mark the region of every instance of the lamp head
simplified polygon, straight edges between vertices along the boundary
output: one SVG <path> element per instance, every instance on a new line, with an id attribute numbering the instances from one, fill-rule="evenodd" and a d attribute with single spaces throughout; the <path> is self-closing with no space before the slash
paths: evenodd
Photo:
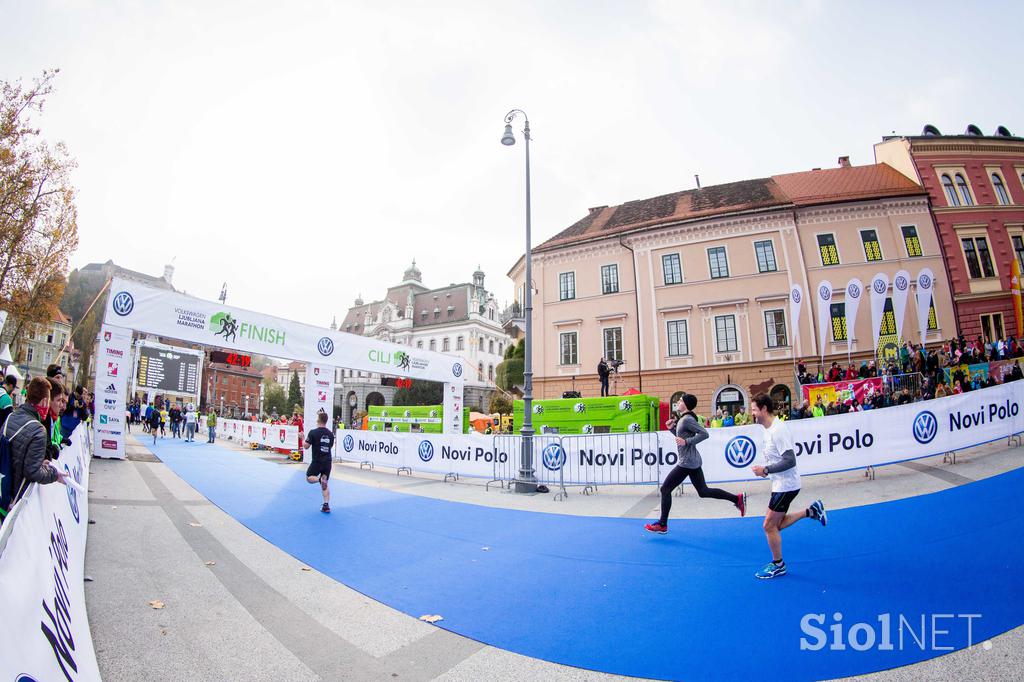
<path id="1" fill-rule="evenodd" d="M 503 135 L 501 139 L 501 142 L 503 145 L 510 146 L 515 144 L 515 137 L 514 137 L 511 124 L 507 124 Z"/>

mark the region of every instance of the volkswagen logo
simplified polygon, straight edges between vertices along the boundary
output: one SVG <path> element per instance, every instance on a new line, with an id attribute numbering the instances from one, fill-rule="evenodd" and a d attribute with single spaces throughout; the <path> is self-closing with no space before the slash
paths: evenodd
<path id="1" fill-rule="evenodd" d="M 112 307 L 115 313 L 120 316 L 127 316 L 133 311 L 134 305 L 134 300 L 131 294 L 125 291 L 121 291 L 114 296 L 112 303 Z"/>
<path id="2" fill-rule="evenodd" d="M 453 374 L 455 377 L 459 377 L 462 375 L 463 369 L 461 364 L 457 362 L 453 364 L 452 369 Z"/>
<path id="3" fill-rule="evenodd" d="M 830 288 L 822 285 L 819 289 L 819 296 L 823 301 L 827 301 L 831 299 L 831 292 Z"/>
<path id="4" fill-rule="evenodd" d="M 330 356 L 334 350 L 334 342 L 328 337 L 322 337 L 318 342 L 317 349 L 320 354 L 325 357 Z"/>
<path id="5" fill-rule="evenodd" d="M 419 444 L 418 451 L 419 458 L 424 462 L 428 462 L 434 457 L 434 449 L 430 441 L 424 440 Z"/>
<path id="6" fill-rule="evenodd" d="M 930 276 L 926 274 L 921 274 L 918 279 L 919 288 L 927 290 L 931 287 L 932 281 Z"/>
<path id="7" fill-rule="evenodd" d="M 847 293 L 849 297 L 855 299 L 859 298 L 861 294 L 861 290 L 859 286 L 855 284 L 850 284 L 847 289 Z"/>
<path id="8" fill-rule="evenodd" d="M 565 463 L 565 453 L 562 447 L 555 442 L 544 447 L 542 451 L 542 460 L 546 469 L 553 471 L 557 471 L 561 469 Z"/>
<path id="9" fill-rule="evenodd" d="M 756 453 L 756 446 L 752 439 L 746 436 L 736 436 L 727 443 L 725 449 L 725 456 L 728 463 L 734 467 L 739 468 L 743 468 L 747 466 L 754 460 Z"/>
<path id="10" fill-rule="evenodd" d="M 799 304 L 801 303 L 801 295 L 800 290 L 794 288 L 791 292 L 791 298 L 794 303 Z"/>
<path id="11" fill-rule="evenodd" d="M 903 291 L 907 289 L 908 285 L 908 281 L 906 277 L 902 276 L 897 276 L 894 281 L 894 285 L 898 290 Z"/>
<path id="12" fill-rule="evenodd" d="M 346 452 L 351 452 L 354 448 L 354 438 L 350 435 L 346 435 L 343 440 L 343 447 Z"/>
<path id="13" fill-rule="evenodd" d="M 873 290 L 878 294 L 885 294 L 887 287 L 885 280 L 881 279 L 875 279 L 872 285 Z"/>
<path id="14" fill-rule="evenodd" d="M 934 414 L 929 411 L 921 411 L 915 418 L 913 424 L 913 434 L 916 441 L 921 444 L 928 444 L 936 437 L 938 429 L 938 423 Z"/>

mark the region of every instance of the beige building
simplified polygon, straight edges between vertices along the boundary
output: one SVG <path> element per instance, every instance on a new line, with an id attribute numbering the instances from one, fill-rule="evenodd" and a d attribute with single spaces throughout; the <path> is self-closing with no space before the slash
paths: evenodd
<path id="1" fill-rule="evenodd" d="M 613 394 L 631 387 L 668 399 L 681 389 L 697 394 L 704 412 L 709 406 L 748 407 L 751 395 L 764 390 L 783 402 L 790 401 L 796 358 L 846 361 L 845 286 L 852 276 L 868 285 L 876 273 L 906 269 L 914 276 L 926 265 L 936 277 L 929 343 L 955 333 L 949 290 L 925 190 L 885 164 L 851 167 L 844 156 L 838 168 L 749 180 L 590 209 L 588 215 L 533 250 L 535 395 L 539 398 L 558 397 L 573 385 L 585 395 L 599 395 L 596 367 L 601 357 L 624 360 Z M 822 280 L 830 280 L 836 292 L 830 307 L 826 348 L 818 348 L 817 311 L 806 294 L 796 335 L 792 328 L 788 297 L 790 283 L 799 283 L 807 293 L 815 291 Z M 857 318 L 853 348 L 855 362 L 873 356 L 870 303 L 865 299 Z M 523 300 L 524 263 L 522 257 L 509 273 L 515 284 L 517 302 Z M 903 335 L 918 342 L 912 289 Z M 896 341 L 891 307 L 887 306 L 882 340 Z"/>

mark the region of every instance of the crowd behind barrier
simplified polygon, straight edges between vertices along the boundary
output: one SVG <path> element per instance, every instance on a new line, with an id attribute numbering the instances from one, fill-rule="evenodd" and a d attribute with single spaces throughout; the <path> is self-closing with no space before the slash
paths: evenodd
<path id="1" fill-rule="evenodd" d="M 3 606 L 3 634 L 0 638 L 0 680 L 54 680 L 73 679 L 79 682 L 99 681 L 100 677 L 88 623 L 84 590 L 84 564 L 89 512 L 87 495 L 90 457 L 89 426 L 83 422 L 70 435 L 71 445 L 63 448 L 54 464 L 82 489 L 56 483 L 44 485 L 30 484 L 0 529 L 0 602 Z"/>

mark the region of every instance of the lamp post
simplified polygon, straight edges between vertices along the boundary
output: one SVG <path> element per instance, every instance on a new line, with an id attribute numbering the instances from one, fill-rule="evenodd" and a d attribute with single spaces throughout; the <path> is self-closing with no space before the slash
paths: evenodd
<path id="1" fill-rule="evenodd" d="M 525 143 L 526 177 L 526 239 L 525 262 L 525 299 L 524 304 L 525 326 L 524 388 L 524 418 L 521 430 L 521 457 L 519 475 L 515 482 L 515 491 L 521 493 L 532 493 L 537 491 L 537 483 L 533 461 L 532 390 L 532 289 L 530 166 L 529 147 L 531 138 L 528 117 L 522 110 L 512 109 L 505 117 L 506 127 L 500 143 L 509 146 L 516 144 L 511 122 L 520 114 L 525 122 L 523 132 Z"/>

